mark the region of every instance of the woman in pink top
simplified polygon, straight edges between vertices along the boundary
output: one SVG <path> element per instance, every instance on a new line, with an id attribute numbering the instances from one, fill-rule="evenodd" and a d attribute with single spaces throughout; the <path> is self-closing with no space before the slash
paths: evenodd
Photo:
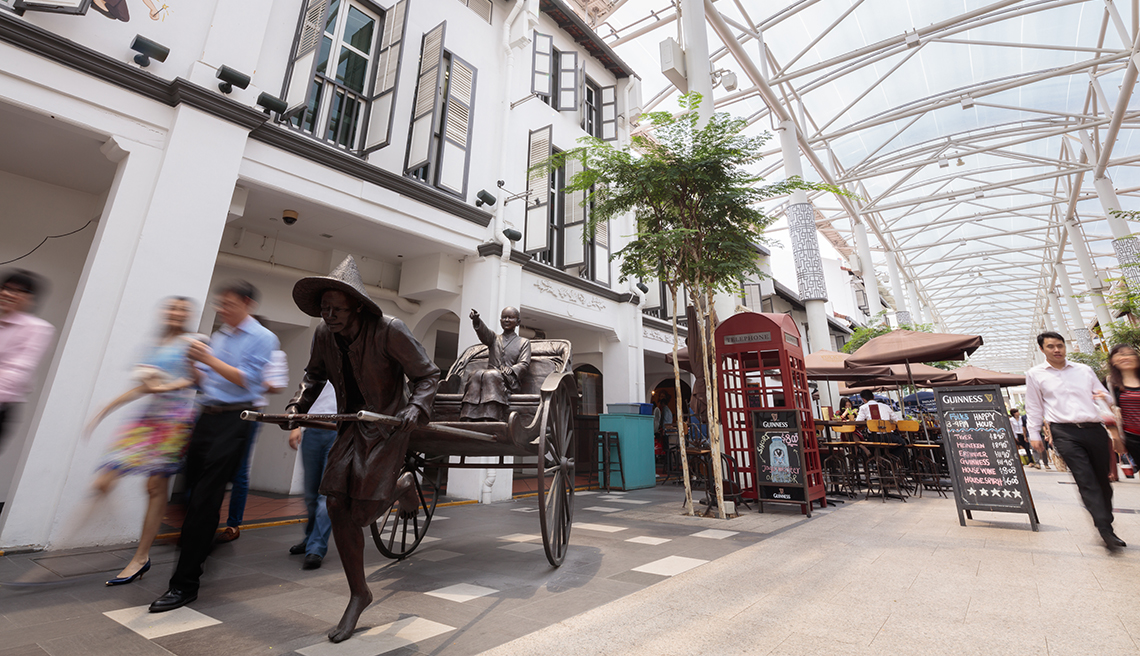
<path id="1" fill-rule="evenodd" d="M 1108 359 L 1109 367 L 1108 386 L 1120 411 L 1123 439 L 1123 445 L 1133 460 L 1140 464 L 1140 354 L 1129 344 L 1119 344 L 1111 348 Z M 1116 446 L 1119 453 L 1119 442 Z"/>

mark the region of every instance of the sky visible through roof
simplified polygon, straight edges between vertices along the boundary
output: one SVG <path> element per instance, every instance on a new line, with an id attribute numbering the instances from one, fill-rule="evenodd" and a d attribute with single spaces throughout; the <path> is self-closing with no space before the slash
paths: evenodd
<path id="1" fill-rule="evenodd" d="M 1047 289 L 1058 290 L 1054 265 L 1059 255 L 1081 304 L 1076 323 L 1061 302 L 1068 326 L 1089 326 L 1095 317 L 1084 278 L 1062 227 L 1079 176 L 1075 217 L 1102 280 L 1120 276 L 1109 227 L 1093 187 L 1093 163 L 1100 156 L 1138 33 L 1138 0 L 1013 0 L 978 2 L 943 0 L 802 0 L 796 3 L 719 0 L 714 4 L 809 138 L 813 149 L 838 183 L 861 198 L 860 211 L 869 225 L 877 277 L 887 285 L 886 248 L 893 249 L 943 331 L 982 334 L 987 342 L 970 360 L 981 367 L 1016 372 L 1032 366 L 1033 335 L 1043 329 Z M 676 111 L 676 92 L 661 73 L 657 45 L 668 36 L 681 40 L 675 6 L 666 0 L 628 0 L 594 27 L 642 77 L 645 109 Z M 719 109 L 751 120 L 750 132 L 773 131 L 772 117 L 744 71 L 711 28 L 707 30 L 713 67 L 737 73 L 736 91 L 713 90 Z M 1130 98 L 1106 168 L 1124 209 L 1140 209 L 1140 187 L 1137 100 Z M 853 220 L 833 196 L 816 196 L 814 205 L 852 247 Z M 772 181 L 785 177 L 776 139 L 759 168 Z M 791 246 L 773 250 L 773 267 L 791 272 Z M 787 240 L 782 219 L 771 230 L 773 238 Z M 1082 131 L 1095 157 L 1083 162 Z M 825 257 L 840 257 L 827 241 L 820 238 Z M 804 160 L 805 178 L 821 179 Z M 782 199 L 768 209 L 781 212 Z"/>

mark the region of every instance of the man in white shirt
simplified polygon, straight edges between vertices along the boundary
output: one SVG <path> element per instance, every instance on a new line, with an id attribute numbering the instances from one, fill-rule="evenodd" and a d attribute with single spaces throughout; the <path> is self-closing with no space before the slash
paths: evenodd
<path id="1" fill-rule="evenodd" d="M 899 413 L 886 404 L 875 400 L 874 393 L 870 390 L 864 390 L 859 394 L 865 401 L 860 407 L 855 421 L 864 421 L 877 418 L 872 415 L 871 407 L 878 407 L 878 419 L 897 422 L 902 418 Z"/>
<path id="2" fill-rule="evenodd" d="M 1109 480 L 1109 466 L 1111 455 L 1110 438 L 1101 421 L 1101 415 L 1096 403 L 1097 398 L 1108 400 L 1109 396 L 1091 368 L 1085 365 L 1067 361 L 1065 340 L 1060 334 L 1049 331 L 1037 335 L 1037 343 L 1047 361 L 1026 371 L 1028 428 L 1033 448 L 1040 453 L 1045 447 L 1042 437 L 1042 425 L 1048 422 L 1054 447 L 1070 469 L 1083 502 L 1108 549 L 1115 552 L 1126 545 L 1112 530 L 1112 489 Z"/>
<path id="3" fill-rule="evenodd" d="M 40 286 L 40 277 L 22 269 L 8 273 L 0 285 L 0 445 L 3 441 L 5 427 L 13 423 L 16 407 L 25 402 L 31 387 L 31 381 L 54 333 L 54 328 L 47 322 L 29 313 L 34 306 Z"/>

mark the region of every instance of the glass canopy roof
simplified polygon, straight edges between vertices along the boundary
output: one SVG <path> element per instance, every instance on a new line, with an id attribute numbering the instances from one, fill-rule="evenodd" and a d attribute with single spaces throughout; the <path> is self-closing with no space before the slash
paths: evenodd
<path id="1" fill-rule="evenodd" d="M 1049 289 L 1062 294 L 1055 272 L 1062 267 L 1071 279 L 1081 312 L 1071 317 L 1063 297 L 1059 305 L 1069 329 L 1092 326 L 1096 316 L 1064 222 L 1071 212 L 1101 280 L 1121 276 L 1110 229 L 1092 183 L 1102 155 L 1123 209 L 1140 209 L 1140 144 L 1137 140 L 1140 115 L 1127 72 L 1140 30 L 1139 0 L 809 0 L 773 2 L 718 0 L 705 10 L 719 13 L 808 140 L 826 171 L 813 171 L 804 159 L 805 178 L 829 179 L 860 197 L 846 207 L 830 194 L 813 197 L 819 216 L 833 226 L 824 248 L 846 252 L 854 245 L 852 203 L 868 226 L 877 276 L 889 289 L 886 261 L 892 251 L 941 331 L 982 334 L 986 344 L 970 358 L 973 365 L 1019 373 L 1033 364 L 1033 337 L 1045 327 Z M 577 4 L 597 32 L 643 77 L 644 110 L 673 110 L 678 92 L 660 73 L 658 43 L 671 36 L 681 42 L 678 0 L 567 0 Z M 739 88 L 713 90 L 717 109 L 749 118 L 755 132 L 772 131 L 775 119 L 743 67 L 725 48 L 723 39 L 710 27 L 707 32 L 713 68 L 735 72 Z M 760 168 L 771 181 L 785 176 L 775 139 Z M 1128 96 L 1123 116 L 1115 116 L 1122 90 Z"/>

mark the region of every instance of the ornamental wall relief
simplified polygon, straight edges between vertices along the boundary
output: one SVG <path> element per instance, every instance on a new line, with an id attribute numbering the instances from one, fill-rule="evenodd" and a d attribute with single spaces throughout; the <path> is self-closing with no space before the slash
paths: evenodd
<path id="1" fill-rule="evenodd" d="M 546 280 L 541 279 L 533 284 L 539 292 L 548 294 L 560 300 L 587 308 L 603 311 L 608 309 L 606 304 L 597 297 L 568 287 L 552 284 Z"/>

